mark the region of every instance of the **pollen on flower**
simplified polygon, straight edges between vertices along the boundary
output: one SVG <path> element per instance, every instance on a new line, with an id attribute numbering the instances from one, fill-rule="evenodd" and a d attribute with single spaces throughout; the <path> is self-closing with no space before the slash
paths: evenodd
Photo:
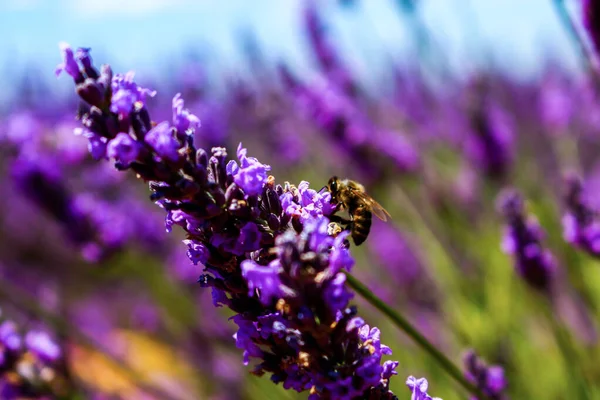
<path id="1" fill-rule="evenodd" d="M 308 367 L 310 363 L 310 356 L 308 353 L 304 352 L 299 352 L 298 359 L 300 365 L 304 367 Z"/>

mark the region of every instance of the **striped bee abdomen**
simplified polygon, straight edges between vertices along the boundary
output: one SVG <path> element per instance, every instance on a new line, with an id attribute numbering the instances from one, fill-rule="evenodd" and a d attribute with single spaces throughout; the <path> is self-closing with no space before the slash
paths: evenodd
<path id="1" fill-rule="evenodd" d="M 367 207 L 361 205 L 349 211 L 352 217 L 351 235 L 354 242 L 357 246 L 363 243 L 366 239 L 370 231 L 372 220 L 372 214 Z"/>

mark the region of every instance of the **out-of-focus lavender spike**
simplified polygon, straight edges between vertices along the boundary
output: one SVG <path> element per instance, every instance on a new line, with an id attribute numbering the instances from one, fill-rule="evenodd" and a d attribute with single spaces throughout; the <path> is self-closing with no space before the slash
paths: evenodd
<path id="1" fill-rule="evenodd" d="M 498 197 L 498 208 L 506 221 L 505 231 L 502 243 L 502 248 L 504 252 L 512 256 L 518 273 L 532 287 L 546 294 L 551 295 L 553 290 L 553 279 L 555 275 L 556 267 L 555 259 L 549 250 L 544 248 L 542 241 L 544 236 L 544 232 L 534 216 L 525 214 L 525 209 L 522 196 L 514 189 L 505 189 Z"/>
<path id="2" fill-rule="evenodd" d="M 539 93 L 538 105 L 541 118 L 549 130 L 551 134 L 565 134 L 566 130 L 576 114 L 576 102 L 572 88 L 573 84 L 565 74 L 560 71 L 553 69 L 546 71 L 541 82 L 542 88 Z"/>
<path id="3" fill-rule="evenodd" d="M 306 0 L 304 7 L 304 22 L 306 31 L 314 54 L 321 68 L 326 75 L 327 79 L 331 81 L 347 95 L 352 96 L 356 96 L 358 88 L 346 66 L 344 66 L 334 47 L 328 41 L 326 34 L 326 28 L 324 22 L 321 18 L 317 5 L 317 1 L 313 0 Z"/>
<path id="4" fill-rule="evenodd" d="M 505 111 L 497 104 L 492 101 L 488 92 L 490 89 L 483 80 L 477 78 L 473 86 L 473 98 L 469 100 L 468 109 L 472 133 L 466 142 L 466 151 L 477 167 L 481 168 L 485 175 L 501 182 L 505 179 L 513 159 L 514 136 L 512 122 Z"/>
<path id="5" fill-rule="evenodd" d="M 90 220 L 76 207 L 74 196 L 64 185 L 59 173 L 53 164 L 47 160 L 43 162 L 41 158 L 33 159 L 26 157 L 21 157 L 12 165 L 12 177 L 18 188 L 27 198 L 62 224 L 70 240 L 79 245 L 86 245 L 95 241 L 96 233 Z"/>
<path id="6" fill-rule="evenodd" d="M 473 350 L 469 350 L 464 355 L 463 360 L 465 371 L 465 377 L 472 383 L 490 400 L 506 400 L 509 398 L 503 393 L 507 387 L 507 383 L 503 368 L 496 365 L 487 366 L 481 358 L 479 358 Z M 472 397 L 471 400 L 477 400 L 477 397 Z"/>
<path id="7" fill-rule="evenodd" d="M 403 234 L 394 227 L 388 224 L 380 224 L 371 230 L 369 246 L 373 251 L 373 256 L 380 260 L 381 264 L 388 272 L 388 276 L 393 282 L 394 291 L 401 294 L 410 304 L 434 310 L 437 306 L 435 288 L 422 262 Z"/>
<path id="8" fill-rule="evenodd" d="M 591 255 L 596 257 L 600 257 L 600 218 L 597 210 L 593 209 L 586 199 L 582 180 L 574 173 L 569 173 L 565 178 L 566 187 L 565 194 L 566 211 L 562 219 L 564 239 L 569 243 L 577 247 Z"/>
<path id="9" fill-rule="evenodd" d="M 315 122 L 318 127 L 328 134 L 330 139 L 346 152 L 351 162 L 358 162 L 357 167 L 363 171 L 366 176 L 376 177 L 382 175 L 386 170 L 382 162 L 392 162 L 397 171 L 413 171 L 419 166 L 420 156 L 413 144 L 397 132 L 380 129 L 373 124 L 359 109 L 356 104 L 334 86 L 324 82 L 320 85 L 308 86 L 297 80 L 283 64 L 280 68 L 281 79 L 294 97 L 302 113 Z"/>
<path id="10" fill-rule="evenodd" d="M 80 249 L 85 259 L 91 262 L 97 262 L 123 248 L 127 244 L 138 243 L 153 251 L 163 247 L 157 239 L 160 234 L 154 228 L 158 219 L 147 218 L 149 209 L 145 202 L 137 204 L 131 189 L 122 185 L 123 174 L 95 163 L 89 164 L 89 154 L 81 140 L 73 136 L 73 124 L 64 118 L 48 118 L 36 117 L 25 111 L 16 114 L 7 121 L 1 140 L 8 151 L 12 181 L 20 194 L 48 215 L 63 228 L 68 240 Z M 135 158 L 130 148 L 129 154 L 121 148 L 117 155 L 114 148 L 108 151 L 114 157 L 120 156 L 124 161 L 132 162 Z M 111 196 L 111 201 L 106 201 L 107 196 Z"/>

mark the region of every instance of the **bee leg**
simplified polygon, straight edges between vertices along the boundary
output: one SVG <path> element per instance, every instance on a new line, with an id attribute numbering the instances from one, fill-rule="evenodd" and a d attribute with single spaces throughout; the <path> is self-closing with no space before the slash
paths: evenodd
<path id="1" fill-rule="evenodd" d="M 335 222 L 340 224 L 347 225 L 351 224 L 352 222 L 351 220 L 341 217 L 337 215 L 333 215 L 329 217 L 329 218 L 331 222 Z"/>

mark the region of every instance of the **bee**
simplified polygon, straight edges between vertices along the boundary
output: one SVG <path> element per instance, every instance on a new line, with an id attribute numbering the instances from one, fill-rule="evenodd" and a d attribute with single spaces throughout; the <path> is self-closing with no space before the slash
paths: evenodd
<path id="1" fill-rule="evenodd" d="M 329 181 L 327 187 L 332 197 L 330 202 L 339 204 L 342 208 L 347 210 L 350 216 L 350 220 L 345 220 L 340 217 L 335 218 L 349 225 L 352 238 L 354 242 L 357 246 L 363 243 L 366 239 L 370 231 L 372 220 L 372 213 L 385 222 L 390 215 L 380 204 L 367 194 L 364 186 L 357 182 L 347 179 L 340 179 L 334 175 Z"/>

